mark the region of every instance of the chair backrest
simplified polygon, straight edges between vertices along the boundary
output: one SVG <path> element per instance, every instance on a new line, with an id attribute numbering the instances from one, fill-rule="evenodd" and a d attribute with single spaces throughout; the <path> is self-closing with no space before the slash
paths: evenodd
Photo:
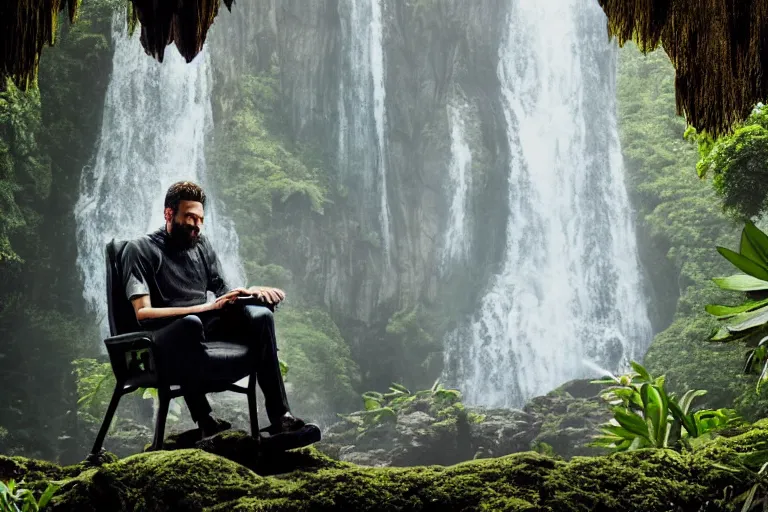
<path id="1" fill-rule="evenodd" d="M 123 251 L 127 242 L 113 240 L 106 245 L 106 258 L 107 272 L 106 277 L 109 327 L 112 336 L 141 330 L 136 318 L 134 308 L 126 296 L 125 292 L 121 261 Z"/>

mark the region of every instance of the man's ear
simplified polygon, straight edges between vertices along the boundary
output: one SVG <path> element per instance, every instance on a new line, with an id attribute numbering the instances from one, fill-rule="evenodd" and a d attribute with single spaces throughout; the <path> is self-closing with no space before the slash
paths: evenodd
<path id="1" fill-rule="evenodd" d="M 164 209 L 164 217 L 166 222 L 168 222 L 172 223 L 172 220 L 174 216 L 172 208 L 168 207 Z"/>

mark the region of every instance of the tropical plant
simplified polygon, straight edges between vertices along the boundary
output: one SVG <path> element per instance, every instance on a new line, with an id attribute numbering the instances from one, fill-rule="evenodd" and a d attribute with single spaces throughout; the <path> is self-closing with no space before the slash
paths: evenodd
<path id="1" fill-rule="evenodd" d="M 633 372 L 619 377 L 611 376 L 607 379 L 593 381 L 600 384 L 610 384 L 600 395 L 610 406 L 614 416 L 611 420 L 601 426 L 602 434 L 597 437 L 591 445 L 608 448 L 615 451 L 624 451 L 650 447 L 657 448 L 669 448 L 678 445 L 688 446 L 690 438 L 698 438 L 741 420 L 734 410 L 726 409 L 690 411 L 694 399 L 705 394 L 705 390 L 689 390 L 678 400 L 675 394 L 668 394 L 665 389 L 665 376 L 653 378 L 643 366 L 632 361 Z"/>
<path id="2" fill-rule="evenodd" d="M 734 306 L 715 305 L 711 304 L 706 306 L 706 311 L 726 324 L 711 337 L 712 341 L 728 341 L 741 340 L 753 343 L 761 334 L 765 334 L 768 323 L 768 261 L 768 236 L 750 221 L 745 224 L 742 232 L 739 253 L 719 246 L 718 251 L 730 262 L 745 273 L 722 278 L 713 278 L 714 282 L 723 289 L 746 293 L 746 300 L 741 304 Z M 760 374 L 756 386 L 756 393 L 760 393 L 761 386 L 768 381 L 768 337 L 763 336 L 747 353 L 743 371 L 748 374 L 756 371 Z"/>
<path id="3" fill-rule="evenodd" d="M 43 509 L 48 503 L 59 487 L 57 484 L 49 484 L 38 500 L 34 496 L 32 490 L 23 488 L 24 481 L 18 483 L 13 480 L 6 482 L 0 481 L 0 512 L 36 512 Z"/>
<path id="4" fill-rule="evenodd" d="M 374 391 L 369 391 L 362 394 L 364 410 L 347 415 L 338 414 L 340 417 L 363 428 L 379 425 L 388 422 L 395 422 L 400 411 L 414 400 L 421 398 L 430 398 L 435 406 L 440 409 L 438 416 L 447 414 L 452 406 L 464 410 L 460 403 L 461 393 L 457 390 L 444 388 L 438 378 L 429 390 L 424 390 L 413 393 L 405 386 L 395 383 L 390 386 L 387 394 Z M 484 420 L 484 416 L 475 417 L 475 422 L 480 422 Z"/>
<path id="5" fill-rule="evenodd" d="M 748 299 L 741 304 L 734 306 L 715 305 L 711 304 L 706 306 L 706 311 L 725 323 L 711 339 L 715 341 L 729 341 L 749 337 L 765 327 L 768 322 L 768 299 L 763 294 L 756 296 L 759 292 L 768 292 L 768 236 L 754 225 L 750 220 L 743 228 L 738 252 L 722 247 L 717 247 L 718 252 L 731 263 L 744 273 L 725 277 L 712 278 L 721 289 L 748 293 Z"/>
<path id="6" fill-rule="evenodd" d="M 393 383 L 390 387 L 389 392 L 384 394 L 374 391 L 370 391 L 363 393 L 362 398 L 364 402 L 363 423 L 364 427 L 374 426 L 389 421 L 396 421 L 397 415 L 397 410 L 407 397 L 411 396 L 411 392 L 405 387 L 399 384 Z"/>

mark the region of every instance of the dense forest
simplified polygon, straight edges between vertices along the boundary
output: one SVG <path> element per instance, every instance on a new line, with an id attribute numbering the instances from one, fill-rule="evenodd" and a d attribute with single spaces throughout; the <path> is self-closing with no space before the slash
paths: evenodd
<path id="1" fill-rule="evenodd" d="M 622 303 L 622 270 L 603 260 L 621 230 L 588 239 L 586 254 L 608 275 L 584 293 L 602 297 L 594 329 L 577 324 L 578 355 L 625 377 L 607 391 L 589 380 L 607 376 L 578 370 L 548 378 L 508 381 L 509 367 L 489 368 L 487 345 L 529 333 L 495 332 L 487 304 L 505 275 L 514 234 L 505 220 L 515 208 L 506 169 L 520 157 L 513 137 L 505 138 L 504 84 L 491 86 L 506 57 L 495 46 L 516 44 L 494 9 L 484 4 L 441 7 L 432 2 L 399 3 L 379 23 L 391 27 L 383 38 L 385 102 L 375 80 L 358 87 L 361 65 L 348 50 L 375 38 L 348 41 L 358 12 L 340 7 L 337 20 L 317 1 L 272 12 L 266 2 L 254 2 L 214 24 L 203 56 L 189 66 L 208 66 L 203 74 L 211 99 L 204 138 L 205 182 L 220 216 L 232 220 L 244 280 L 286 289 L 288 299 L 275 315 L 286 383 L 295 411 L 328 431 L 326 446 L 283 463 L 344 470 L 335 459 L 369 465 L 447 464 L 526 451 L 524 467 L 558 475 L 548 499 L 557 501 L 584 467 L 564 464 L 561 459 L 648 447 L 673 448 L 673 462 L 643 461 L 647 476 L 665 470 L 680 481 L 679 495 L 715 505 L 700 510 L 730 510 L 715 492 L 720 479 L 703 491 L 688 468 L 708 467 L 714 454 L 740 452 L 765 430 L 766 400 L 759 392 L 767 349 L 759 342 L 765 323 L 766 287 L 731 287 L 712 280 L 741 271 L 762 282 L 768 280 L 760 232 L 768 199 L 765 171 L 768 119 L 758 104 L 748 120 L 718 138 L 691 128 L 675 109 L 675 70 L 663 49 L 642 54 L 633 43 L 576 55 L 590 73 L 607 72 L 608 91 L 615 87 L 615 118 L 629 208 L 625 217 L 595 216 L 605 224 L 630 222 L 636 242 L 640 301 Z M 61 22 L 55 44 L 42 54 L 37 85 L 24 92 L 8 81 L 0 90 L 0 367 L 0 453 L 72 464 L 83 459 L 95 437 L 115 382 L 102 345 L 104 310 L 95 309 L 84 292 L 89 270 L 82 252 L 81 198 L 102 167 L 124 165 L 109 145 L 106 119 L 118 111 L 111 101 L 124 21 L 120 0 L 83 1 L 77 23 Z M 121 457 L 141 451 L 150 438 L 156 395 L 140 392 L 123 399 L 105 447 Z M 691 400 L 669 411 L 671 437 L 628 433 L 618 403 L 653 428 L 649 394 L 654 390 L 668 402 Z M 613 121 L 584 107 L 573 111 L 592 121 L 582 138 L 600 156 L 601 130 Z M 214 403 L 241 429 L 247 424 L 246 404 L 224 396 Z M 194 426 L 180 399 L 171 410 L 171 431 Z M 400 475 L 430 482 L 464 478 L 460 465 L 444 474 Z M 637 463 L 633 460 L 600 458 L 594 475 Z M 583 37 L 602 41 L 604 27 L 580 16 Z M 574 348 L 532 340 L 552 351 L 553 366 Z M 585 180 L 587 201 L 600 202 L 598 187 Z M 618 335 L 600 323 L 615 317 L 624 322 Z M 531 236 L 519 238 L 520 252 L 535 251 Z M 41 471 L 51 480 L 72 476 L 49 468 Z M 468 353 L 477 358 L 479 370 L 461 366 Z M 506 503 L 492 502 L 491 509 L 525 510 Z M 627 323 L 624 315 L 634 307 L 640 321 Z M 506 469 L 487 466 L 489 482 Z M 455 188 L 466 194 L 459 217 Z M 387 104 L 386 123 L 379 124 L 379 104 Z M 248 452 L 248 442 L 236 437 L 236 451 Z M 459 231 L 465 245 L 445 244 Z M 372 179 L 357 172 L 367 166 L 377 171 Z M 519 500 L 529 500 L 529 489 L 521 483 Z M 620 248 L 631 263 L 634 245 Z M 501 386 L 500 397 L 487 395 L 493 385 Z M 517 372 L 524 373 L 525 359 L 516 359 Z M 377 478 L 360 469 L 361 482 Z M 153 170 L 127 170 L 140 178 Z M 667 503 L 659 496 L 647 511 Z M 553 304 L 538 296 L 539 310 Z M 719 439 L 713 432 L 736 429 Z M 308 477 L 300 485 L 322 485 Z M 280 488 L 272 498 L 287 499 Z"/>

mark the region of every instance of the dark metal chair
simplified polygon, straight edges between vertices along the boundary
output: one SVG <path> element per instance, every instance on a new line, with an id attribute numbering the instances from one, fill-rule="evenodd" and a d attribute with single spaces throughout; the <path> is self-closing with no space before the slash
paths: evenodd
<path id="1" fill-rule="evenodd" d="M 170 400 L 185 394 L 184 390 L 164 369 L 162 358 L 156 349 L 151 332 L 142 331 L 137 321 L 133 307 L 125 295 L 122 276 L 121 257 L 126 242 L 113 240 L 106 245 L 108 318 L 111 336 L 104 340 L 116 380 L 116 385 L 105 416 L 90 455 L 95 457 L 100 451 L 121 397 L 140 388 L 157 388 L 159 403 L 151 451 L 163 449 L 164 431 Z M 212 373 L 196 386 L 196 391 L 204 393 L 230 391 L 246 394 L 248 399 L 251 433 L 257 441 L 261 440 L 257 416 L 256 385 L 257 381 L 248 347 L 239 343 L 212 342 L 205 344 L 205 350 Z M 247 388 L 234 384 L 246 376 L 249 377 Z"/>

